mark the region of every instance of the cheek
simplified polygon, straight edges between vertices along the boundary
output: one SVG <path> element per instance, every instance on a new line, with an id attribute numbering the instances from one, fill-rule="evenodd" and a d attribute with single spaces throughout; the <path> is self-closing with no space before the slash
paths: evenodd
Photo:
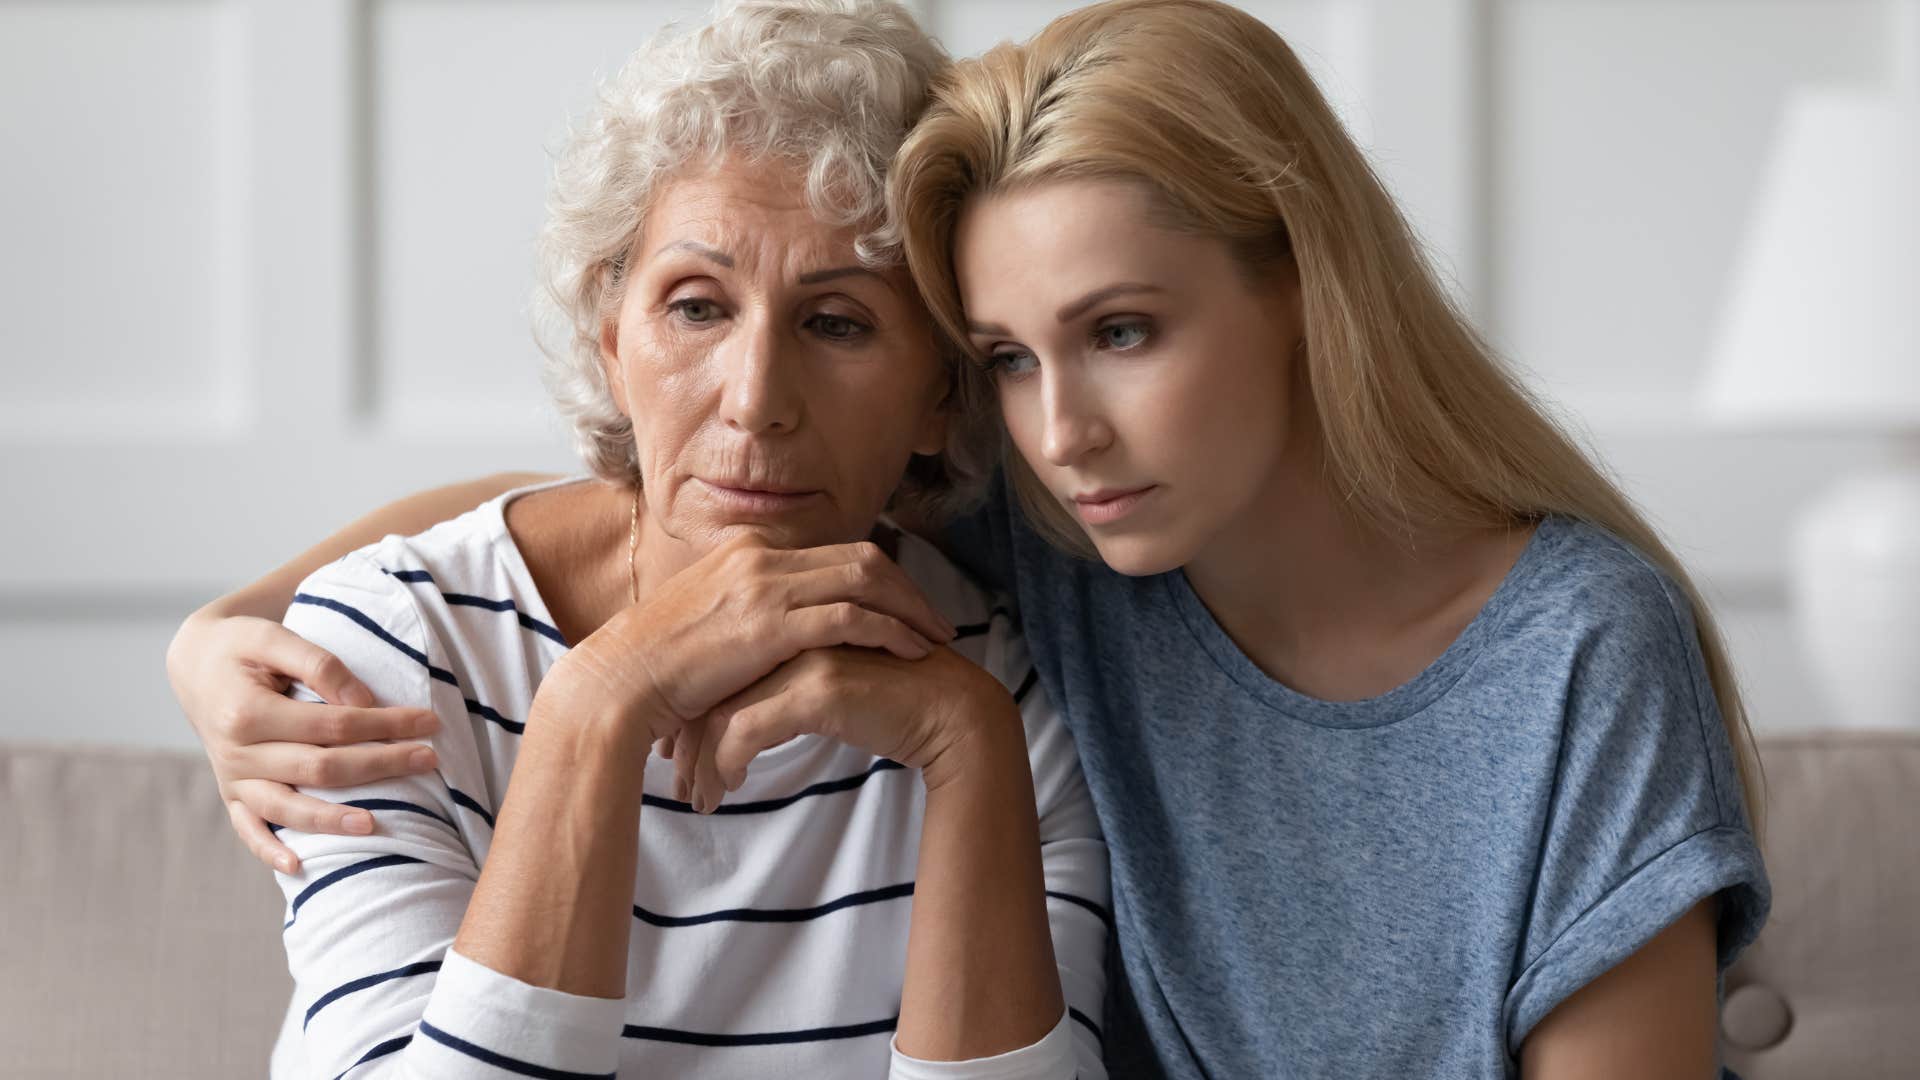
<path id="1" fill-rule="evenodd" d="M 1041 470 L 1046 468 L 1042 445 L 1044 432 L 1041 397 L 1036 379 L 1031 378 L 1024 382 L 1014 382 L 996 379 L 994 385 L 1003 423 L 1016 451 L 1029 462 L 1039 462 Z"/>

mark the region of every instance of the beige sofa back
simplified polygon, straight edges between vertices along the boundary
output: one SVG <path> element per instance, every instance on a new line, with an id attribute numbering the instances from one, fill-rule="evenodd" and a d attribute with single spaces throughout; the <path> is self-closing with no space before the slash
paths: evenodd
<path id="1" fill-rule="evenodd" d="M 0 746 L 0 1014 L 0 1078 L 7 1080 L 96 1080 L 103 1077 L 195 1080 L 260 1079 L 292 989 L 279 940 L 284 902 L 269 870 L 249 856 L 232 833 L 203 756 L 166 752 Z"/>
<path id="2" fill-rule="evenodd" d="M 202 758 L 178 753 L 0 746 L 0 1080 L 90 1080 L 100 1077 L 214 1080 L 261 1077 L 291 989 L 279 943 L 283 901 L 268 871 L 251 859 L 232 835 Z M 1730 975 L 1723 1027 L 1729 1062 L 1749 1080 L 1920 1077 L 1920 735 L 1824 734 L 1763 742 L 1770 796 L 1769 866 L 1775 889 L 1775 911 L 1767 930 Z"/>

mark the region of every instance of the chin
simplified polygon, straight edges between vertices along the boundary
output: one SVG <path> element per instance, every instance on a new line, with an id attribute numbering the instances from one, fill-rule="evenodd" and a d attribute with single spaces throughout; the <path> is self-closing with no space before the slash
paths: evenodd
<path id="1" fill-rule="evenodd" d="M 1094 543 L 1101 559 L 1111 570 L 1129 577 L 1143 577 L 1165 573 L 1180 568 L 1187 561 L 1184 550 L 1169 541 L 1168 537 L 1146 534 L 1129 536 L 1116 536 L 1103 539 L 1094 538 Z"/>

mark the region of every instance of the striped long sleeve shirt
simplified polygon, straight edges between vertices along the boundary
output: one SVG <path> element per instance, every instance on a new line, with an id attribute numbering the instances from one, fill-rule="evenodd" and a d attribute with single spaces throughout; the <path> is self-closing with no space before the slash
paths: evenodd
<path id="1" fill-rule="evenodd" d="M 672 762 L 647 759 L 625 1000 L 594 998 L 526 984 L 451 950 L 487 853 L 530 706 L 544 673 L 567 650 L 504 523 L 509 494 L 415 537 L 390 536 L 315 573 L 301 585 L 285 625 L 343 660 L 384 705 L 429 707 L 440 716 L 437 771 L 348 789 L 302 789 L 371 811 L 377 825 L 368 837 L 280 833 L 303 861 L 300 874 L 278 876 L 286 896 L 284 939 L 295 990 L 272 1060 L 273 1076 L 353 1080 L 376 1077 L 809 1077 L 1102 1078 L 1099 1020 L 1109 924 L 1107 856 L 1070 737 L 1039 687 L 1014 624 L 928 544 L 904 537 L 899 563 L 961 632 L 953 647 L 1001 679 L 1018 698 L 1029 743 L 1054 951 L 1068 1011 L 1040 1042 L 993 1058 L 944 1064 L 911 1060 L 894 1047 L 925 792 L 916 773 L 820 736 L 803 736 L 758 757 L 743 787 L 709 817 L 672 798 Z"/>

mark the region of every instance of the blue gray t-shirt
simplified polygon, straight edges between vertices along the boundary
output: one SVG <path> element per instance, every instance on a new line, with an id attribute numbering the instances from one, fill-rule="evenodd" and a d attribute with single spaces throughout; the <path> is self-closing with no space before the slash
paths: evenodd
<path id="1" fill-rule="evenodd" d="M 1741 786 L 1683 595 L 1660 571 L 1611 535 L 1569 519 L 1547 518 L 1486 606 L 1441 658 L 1407 684 L 1365 702 L 1331 702 L 1304 696 L 1266 676 L 1222 630 L 1180 572 L 1132 579 L 1048 547 L 998 486 L 988 506 L 949 529 L 949 545 L 963 565 L 1013 594 L 1043 683 L 1074 734 L 1111 854 L 1117 955 L 1110 960 L 1105 1042 L 1115 1078 L 1511 1077 L 1522 1040 L 1549 1011 L 1707 897 L 1720 893 L 1719 956 L 1722 971 L 1759 930 L 1769 906 L 1768 883 L 1745 814 Z"/>

